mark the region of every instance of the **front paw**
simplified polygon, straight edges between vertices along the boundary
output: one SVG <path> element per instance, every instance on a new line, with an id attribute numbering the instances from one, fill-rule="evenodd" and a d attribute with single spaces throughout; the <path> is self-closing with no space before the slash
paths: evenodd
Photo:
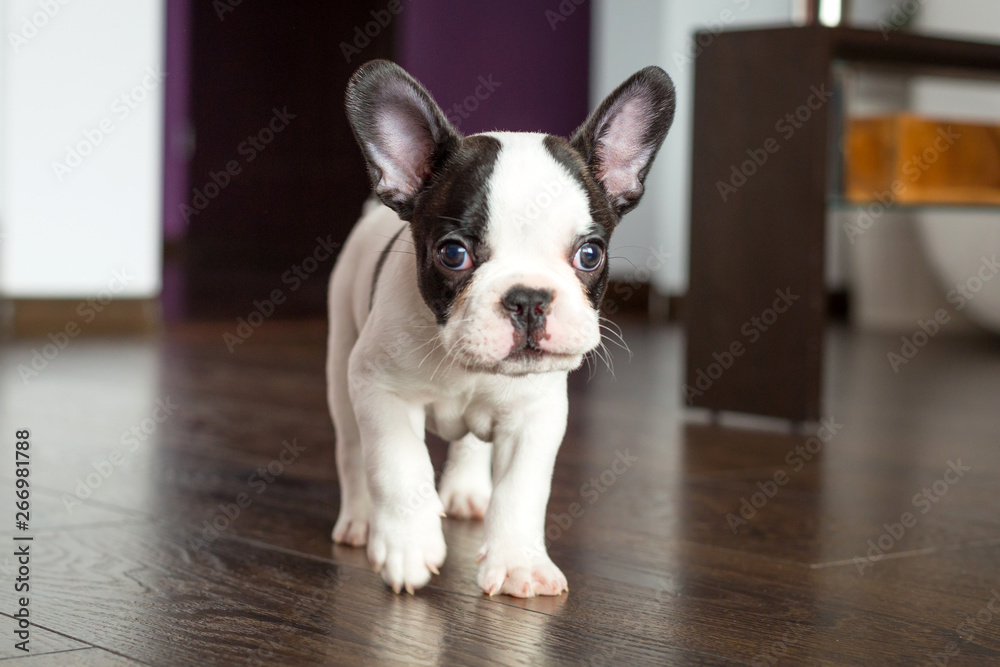
<path id="1" fill-rule="evenodd" d="M 569 590 L 567 580 L 559 568 L 543 553 L 532 553 L 532 549 L 517 550 L 509 547 L 503 548 L 491 548 L 485 545 L 480 552 L 481 563 L 478 578 L 479 584 L 483 591 L 491 596 L 497 594 L 504 594 L 520 598 L 526 598 L 542 595 L 553 596 Z"/>
<path id="2" fill-rule="evenodd" d="M 437 574 L 445 559 L 446 548 L 439 514 L 435 512 L 421 511 L 408 516 L 390 513 L 376 513 L 371 523 L 367 554 L 375 570 L 380 573 L 384 581 L 398 594 L 404 589 L 411 594 L 428 583 L 432 574 Z"/>

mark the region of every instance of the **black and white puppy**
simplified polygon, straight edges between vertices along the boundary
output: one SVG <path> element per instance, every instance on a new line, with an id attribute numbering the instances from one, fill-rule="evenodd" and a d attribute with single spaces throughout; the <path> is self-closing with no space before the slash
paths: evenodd
<path id="1" fill-rule="evenodd" d="M 567 377 L 600 342 L 598 309 L 608 278 L 607 250 L 611 235 L 623 215 L 639 203 L 646 175 L 674 117 L 674 91 L 669 75 L 655 66 L 638 71 L 613 92 L 569 140 L 544 134 L 493 132 L 461 137 L 423 87 L 396 64 L 379 60 L 365 64 L 351 77 L 346 96 L 347 114 L 366 161 L 378 203 L 372 200 L 346 242 L 332 276 L 329 299 L 328 399 L 335 427 L 341 506 L 332 537 L 338 543 L 367 547 L 368 558 L 395 592 L 424 586 L 446 559 L 441 516 L 485 517 L 478 582 L 484 592 L 518 596 L 557 595 L 568 588 L 564 575 L 548 556 L 544 541 L 544 524 L 554 462 L 567 422 Z M 452 443 L 437 492 L 425 440 L 425 428 Z"/>

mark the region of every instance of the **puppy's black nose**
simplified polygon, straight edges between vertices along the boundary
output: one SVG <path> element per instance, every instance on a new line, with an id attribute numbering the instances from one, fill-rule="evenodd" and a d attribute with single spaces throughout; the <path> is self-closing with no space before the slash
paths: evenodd
<path id="1" fill-rule="evenodd" d="M 501 300 L 502 307 L 509 313 L 516 330 L 530 333 L 544 328 L 546 316 L 553 298 L 553 294 L 550 290 L 530 288 L 522 285 L 517 285 L 508 290 Z"/>

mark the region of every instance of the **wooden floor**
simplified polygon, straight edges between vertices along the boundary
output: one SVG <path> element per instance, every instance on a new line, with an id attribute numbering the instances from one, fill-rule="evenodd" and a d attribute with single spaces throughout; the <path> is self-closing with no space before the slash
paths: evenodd
<path id="1" fill-rule="evenodd" d="M 338 510 L 332 434 L 324 399 L 322 324 L 267 323 L 231 354 L 222 339 L 233 323 L 187 325 L 148 340 L 75 339 L 25 384 L 17 372 L 46 341 L 6 343 L 0 352 L 1 496 L 8 509 L 0 538 L 13 537 L 14 430 L 31 429 L 31 657 L 23 665 L 587 664 L 996 665 L 1000 657 L 1000 345 L 935 338 L 896 375 L 885 360 L 899 338 L 833 332 L 829 347 L 828 429 L 810 443 L 808 432 L 711 425 L 706 415 L 681 410 L 682 337 L 677 327 L 623 327 L 634 356 L 615 354 L 615 378 L 605 369 L 573 376 L 569 432 L 559 458 L 549 512 L 550 554 L 570 579 L 569 595 L 527 600 L 483 596 L 476 587 L 474 557 L 483 531 L 480 523 L 445 521 L 449 555 L 441 574 L 414 597 L 393 595 L 367 566 L 363 551 L 332 546 L 329 535 Z M 11 541 L 0 549 L 0 658 L 15 659 L 15 559 Z M 151 420 L 158 400 L 171 408 L 161 424 Z M 759 506 L 740 524 L 741 499 Z M 443 448 L 431 446 L 440 470 Z M 268 483 L 254 471 L 271 467 Z"/>

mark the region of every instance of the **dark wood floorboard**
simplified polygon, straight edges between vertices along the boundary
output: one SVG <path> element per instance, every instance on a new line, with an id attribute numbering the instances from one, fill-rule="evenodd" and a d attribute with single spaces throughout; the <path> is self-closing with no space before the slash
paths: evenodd
<path id="1" fill-rule="evenodd" d="M 43 628 L 34 628 L 32 631 L 30 648 L 32 655 L 57 653 L 79 649 L 89 648 L 86 644 Z M 11 609 L 10 613 L 0 614 L 0 623 L 5 641 L 0 646 L 0 660 L 18 659 L 26 655 L 15 647 L 14 633 L 18 628 L 18 621 L 11 615 L 14 611 L 11 605 L 5 604 L 5 609 Z M 8 596 L 3 599 L 5 603 L 12 599 L 12 596 Z M 4 583 L 6 588 L 11 587 L 7 578 Z"/>
<path id="2" fill-rule="evenodd" d="M 86 648 L 66 651 L 34 655 L 27 657 L 18 658 L 16 664 L 22 667 L 139 667 L 143 664 L 103 650 L 92 648 Z"/>
<path id="3" fill-rule="evenodd" d="M 45 341 L 7 343 L 0 352 L 0 424 L 32 429 L 33 534 L 31 658 L 13 651 L 12 559 L 0 557 L 1 660 L 33 665 L 346 664 L 892 664 L 1000 664 L 1000 347 L 989 341 L 937 338 L 897 375 L 885 360 L 894 338 L 833 331 L 827 353 L 829 372 L 826 411 L 836 430 L 801 467 L 793 461 L 818 428 L 725 416 L 729 429 L 681 408 L 682 339 L 676 327 L 624 326 L 634 359 L 616 350 L 613 369 L 582 370 L 571 378 L 571 417 L 549 504 L 550 553 L 569 578 L 572 593 L 554 599 L 487 598 L 477 590 L 474 556 L 482 536 L 481 523 L 445 521 L 449 555 L 441 574 L 414 597 L 395 597 L 368 567 L 363 552 L 330 543 L 338 500 L 323 375 L 325 327 L 320 322 L 269 322 L 231 354 L 222 341 L 230 323 L 186 325 L 150 339 L 76 339 L 26 385 L 16 372 Z M 305 449 L 237 517 L 226 519 L 222 509 L 251 488 L 250 476 L 276 458 L 288 441 Z M 176 405 L 169 417 L 131 450 L 127 433 L 150 416 L 157 401 Z M 14 500 L 12 455 L 0 457 L 0 496 Z M 726 515 L 738 515 L 745 499 L 762 505 L 734 530 Z M 917 522 L 892 539 L 882 535 L 908 511 Z M 925 489 L 944 490 L 923 514 L 913 498 Z M 857 562 L 881 536 L 885 555 L 860 567 Z M 941 485 L 950 462 L 969 468 L 954 484 Z M 612 473 L 612 463 L 624 455 L 635 460 L 623 473 Z M 431 442 L 432 458 L 440 469 L 444 444 Z M 104 465 L 117 450 L 124 454 L 120 466 Z M 1 525 L 0 539 L 11 539 L 13 526 Z M 574 502 L 584 513 L 567 517 Z"/>

